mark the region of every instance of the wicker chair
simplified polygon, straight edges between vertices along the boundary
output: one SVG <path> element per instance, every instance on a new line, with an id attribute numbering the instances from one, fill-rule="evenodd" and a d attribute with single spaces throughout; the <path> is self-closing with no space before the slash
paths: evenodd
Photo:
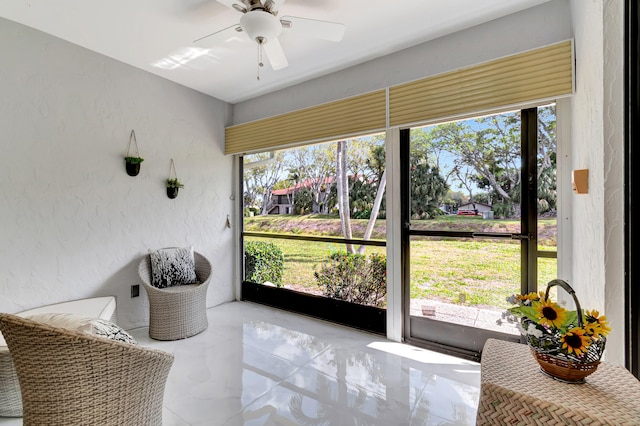
<path id="1" fill-rule="evenodd" d="M 0 346 L 0 417 L 22 417 L 22 405 L 18 377 L 15 370 L 8 347 L 6 346 Z"/>
<path id="2" fill-rule="evenodd" d="M 174 359 L 173 355 L 166 352 L 54 327 L 10 314 L 0 314 L 0 329 L 6 340 L 19 378 L 22 396 L 24 425 L 161 425 L 164 390 L 168 374 Z"/>
<path id="3" fill-rule="evenodd" d="M 157 340 L 176 340 L 186 338 L 197 334 L 205 330 L 208 326 L 206 311 L 206 296 L 211 273 L 211 264 L 205 257 L 198 252 L 194 252 L 195 264 L 195 272 L 201 284 L 195 284 L 169 287 L 160 289 L 151 284 L 152 278 L 150 255 L 145 255 L 139 264 L 138 273 L 149 298 L 150 307 L 149 336 Z"/>
<path id="4" fill-rule="evenodd" d="M 111 321 L 116 323 L 116 301 L 114 296 L 104 296 L 77 300 L 42 306 L 17 313 L 16 315 L 23 317 L 30 315 L 41 313 L 76 313 Z M 19 382 L 11 357 L 9 350 L 3 338 L 2 334 L 0 334 L 0 417 L 22 417 L 22 403 Z"/>

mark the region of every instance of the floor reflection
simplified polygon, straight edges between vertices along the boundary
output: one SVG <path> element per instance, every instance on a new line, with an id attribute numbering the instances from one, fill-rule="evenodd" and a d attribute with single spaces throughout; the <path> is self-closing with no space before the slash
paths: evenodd
<path id="1" fill-rule="evenodd" d="M 165 397 L 164 425 L 473 425 L 479 396 L 480 373 L 478 364 L 406 345 L 387 341 L 377 336 L 271 308 L 244 302 L 235 302 L 209 309 L 209 329 L 197 336 L 176 342 L 157 342 L 148 338 L 147 329 L 135 329 L 132 334 L 142 344 L 173 352 L 176 359 L 168 380 Z"/>

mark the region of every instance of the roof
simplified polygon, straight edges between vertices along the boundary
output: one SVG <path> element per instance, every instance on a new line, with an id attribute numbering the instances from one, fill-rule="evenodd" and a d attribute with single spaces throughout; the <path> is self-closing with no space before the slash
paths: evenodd
<path id="1" fill-rule="evenodd" d="M 478 202 L 470 202 L 462 204 L 457 208 L 468 206 L 474 205 L 472 206 L 479 205 L 480 205 L 488 207 L 493 207 L 489 204 Z"/>
<path id="2" fill-rule="evenodd" d="M 288 195 L 301 190 L 302 189 L 310 188 L 313 185 L 314 181 L 313 179 L 306 179 L 305 181 L 299 182 L 295 185 L 291 187 L 283 189 L 275 190 L 272 191 L 272 195 Z M 334 178 L 335 177 L 331 176 L 323 179 L 322 184 L 326 185 L 327 184 L 331 184 L 334 182 Z"/>

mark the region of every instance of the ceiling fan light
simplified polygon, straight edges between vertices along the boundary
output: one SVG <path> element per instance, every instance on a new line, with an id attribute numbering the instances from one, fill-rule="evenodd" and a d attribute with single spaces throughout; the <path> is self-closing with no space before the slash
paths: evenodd
<path id="1" fill-rule="evenodd" d="M 273 15 L 265 11 L 255 10 L 244 14 L 240 20 L 240 25 L 244 31 L 248 34 L 251 39 L 260 43 L 259 38 L 268 41 L 273 38 L 277 38 L 282 31 L 282 26 L 279 20 Z"/>

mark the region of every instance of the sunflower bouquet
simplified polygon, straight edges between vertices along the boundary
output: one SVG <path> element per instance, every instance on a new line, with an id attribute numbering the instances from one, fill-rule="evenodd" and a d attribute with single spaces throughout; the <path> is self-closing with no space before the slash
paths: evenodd
<path id="1" fill-rule="evenodd" d="M 565 368 L 574 368 L 585 369 L 584 365 L 593 365 L 593 370 L 588 373 L 595 371 L 605 347 L 606 337 L 611 330 L 608 324 L 606 317 L 595 310 L 582 311 L 578 300 L 573 289 L 563 280 L 554 280 L 549 283 L 546 292 L 513 295 L 507 298 L 508 302 L 517 306 L 508 309 L 508 315 L 513 318 L 519 318 L 519 329 L 525 337 L 535 356 L 543 369 L 550 373 L 541 360 L 561 365 Z M 573 297 L 576 305 L 576 310 L 569 311 L 549 298 L 549 289 L 556 285 L 561 286 Z"/>

